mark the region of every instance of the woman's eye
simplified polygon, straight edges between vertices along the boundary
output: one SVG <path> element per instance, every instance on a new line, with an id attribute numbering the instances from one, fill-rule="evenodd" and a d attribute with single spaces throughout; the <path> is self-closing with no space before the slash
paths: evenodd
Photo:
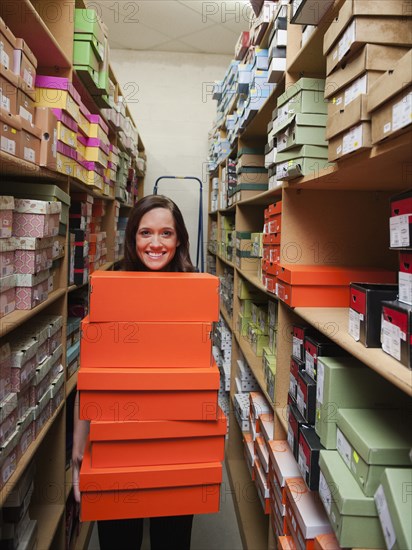
<path id="1" fill-rule="evenodd" d="M 170 231 L 164 231 L 163 234 L 165 237 L 168 237 L 172 235 L 172 232 Z"/>
<path id="2" fill-rule="evenodd" d="M 142 230 L 141 232 L 140 230 L 140 235 L 144 236 L 148 236 L 150 233 L 150 232 L 146 230 Z"/>

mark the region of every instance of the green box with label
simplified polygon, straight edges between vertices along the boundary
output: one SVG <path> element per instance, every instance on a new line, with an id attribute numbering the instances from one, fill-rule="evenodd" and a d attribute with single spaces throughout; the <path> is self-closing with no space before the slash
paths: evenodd
<path id="1" fill-rule="evenodd" d="M 377 489 L 384 470 L 387 466 L 404 467 L 410 467 L 411 463 L 409 455 L 412 445 L 412 434 L 411 427 L 405 416 L 405 412 L 401 410 L 375 409 L 339 409 L 337 420 L 337 447 L 338 451 L 365 495 L 372 497 Z"/>
<path id="2" fill-rule="evenodd" d="M 353 357 L 348 356 L 344 357 L 318 357 L 316 401 L 316 408 L 315 429 L 325 449 L 336 449 L 336 431 L 337 413 L 340 408 L 368 408 L 391 405 L 397 403 L 400 393 L 396 388 L 390 385 L 378 374 Z"/>
<path id="3" fill-rule="evenodd" d="M 340 546 L 347 548 L 359 547 L 376 549 L 385 548 L 385 544 L 375 503 L 373 498 L 365 496 L 348 469 L 337 451 L 327 450 L 321 450 L 319 460 L 320 472 L 319 493 Z"/>
<path id="4" fill-rule="evenodd" d="M 325 134 L 327 115 L 321 114 L 297 113 L 275 125 L 274 129 L 277 139 L 277 147 L 279 152 L 294 147 L 305 145 L 312 145 L 327 146 Z"/>
<path id="5" fill-rule="evenodd" d="M 412 548 L 412 467 L 410 468 L 387 468 L 383 473 L 380 484 L 375 495 L 375 501 L 386 542 L 386 547 L 392 550 L 402 550 Z"/>
<path id="6" fill-rule="evenodd" d="M 295 83 L 288 86 L 284 93 L 279 96 L 277 102 L 279 117 L 279 109 L 283 106 L 287 107 L 288 114 L 301 113 L 312 113 L 327 114 L 327 102 L 324 98 L 325 79 L 306 78 L 302 78 Z"/>

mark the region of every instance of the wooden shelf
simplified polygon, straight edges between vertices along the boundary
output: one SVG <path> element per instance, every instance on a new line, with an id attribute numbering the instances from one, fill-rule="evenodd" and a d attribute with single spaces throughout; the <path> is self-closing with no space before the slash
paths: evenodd
<path id="1" fill-rule="evenodd" d="M 394 191 L 403 190 L 411 186 L 412 182 L 412 174 L 408 169 L 412 147 L 412 134 L 408 132 L 386 141 L 367 150 L 353 154 L 346 159 L 342 159 L 333 167 L 316 171 L 311 175 L 285 182 L 283 187 L 297 189 L 342 190 Z"/>
<path id="2" fill-rule="evenodd" d="M 31 310 L 16 310 L 3 318 L 0 322 L 0 337 L 4 336 L 18 327 L 57 300 L 66 294 L 66 288 L 61 288 L 50 293 L 48 299 L 43 302 Z"/>
<path id="3" fill-rule="evenodd" d="M 70 191 L 75 192 L 83 192 L 88 194 L 96 198 L 102 199 L 108 201 L 114 201 L 114 198 L 104 194 L 99 190 L 92 187 L 76 179 L 77 178 L 70 177 Z"/>
<path id="4" fill-rule="evenodd" d="M 29 511 L 31 519 L 35 519 L 38 521 L 37 542 L 37 548 L 42 549 L 48 548 L 55 535 L 60 522 L 62 520 L 65 510 L 65 506 L 62 504 L 46 504 L 44 505 L 39 505 L 31 507 Z"/>
<path id="5" fill-rule="evenodd" d="M 360 343 L 355 341 L 349 334 L 347 330 L 348 326 L 349 310 L 345 308 L 295 308 L 294 312 L 317 329 L 361 361 L 408 395 L 412 396 L 412 371 L 407 368 L 399 362 L 378 348 L 366 348 Z"/>
<path id="6" fill-rule="evenodd" d="M 287 413 L 287 407 L 275 407 L 275 413 L 285 432 L 287 434 L 288 430 Z M 275 435 L 275 439 L 277 439 L 276 434 Z"/>
<path id="7" fill-rule="evenodd" d="M 5 178 L 11 179 L 18 178 L 25 181 L 28 180 L 47 180 L 48 182 L 52 180 L 56 183 L 60 182 L 63 183 L 67 183 L 68 178 L 62 174 L 39 166 L 9 154 L 3 151 L 0 151 L 0 171 L 2 178 L 7 179 Z"/>
<path id="8" fill-rule="evenodd" d="M 71 69 L 71 58 L 62 48 L 57 41 L 55 37 L 34 7 L 37 3 L 41 6 L 41 2 L 25 0 L 16 0 L 11 3 L 3 3 L 0 14 L 12 31 L 15 36 L 24 39 L 37 59 L 39 68 L 54 68 L 53 73 L 57 74 L 62 69 Z M 50 18 L 61 19 L 69 15 L 69 6 L 67 6 L 67 14 L 60 13 L 60 16 L 56 17 L 56 13 L 53 9 L 53 16 L 50 11 Z M 47 17 L 47 9 L 43 9 L 45 17 Z M 60 21 L 60 24 L 67 27 L 69 25 L 64 25 L 64 21 Z"/>
<path id="9" fill-rule="evenodd" d="M 233 330 L 233 322 L 225 308 L 222 303 L 222 305 L 220 307 L 220 311 L 225 321 L 231 330 Z"/>
<path id="10" fill-rule="evenodd" d="M 94 522 L 80 522 L 80 530 L 79 534 L 75 543 L 74 550 L 84 550 L 88 547 L 89 543 L 92 533 L 94 525 Z"/>
<path id="11" fill-rule="evenodd" d="M 45 437 L 57 417 L 64 408 L 64 404 L 62 402 L 54 414 L 47 422 L 37 438 L 33 441 L 24 454 L 18 464 L 16 470 L 7 482 L 4 487 L 0 492 L 0 508 L 3 506 L 8 496 L 13 489 L 16 483 L 32 459 Z"/>
<path id="12" fill-rule="evenodd" d="M 266 206 L 274 202 L 280 198 L 282 193 L 282 187 L 278 187 L 278 188 L 265 191 L 251 198 L 239 202 L 236 204 L 240 206 L 257 205 L 262 205 Z"/>
<path id="13" fill-rule="evenodd" d="M 230 261 L 224 258 L 220 255 L 216 253 L 217 258 L 233 269 L 235 268 L 234 264 Z"/>

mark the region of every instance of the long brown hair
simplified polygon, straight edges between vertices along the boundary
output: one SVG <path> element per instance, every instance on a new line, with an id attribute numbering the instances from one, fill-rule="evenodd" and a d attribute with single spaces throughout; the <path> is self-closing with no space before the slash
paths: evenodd
<path id="1" fill-rule="evenodd" d="M 125 248 L 123 265 L 123 269 L 127 271 L 148 271 L 147 267 L 140 260 L 137 255 L 136 248 L 136 234 L 143 216 L 148 212 L 155 208 L 164 208 L 168 210 L 172 213 L 178 240 L 180 243 L 176 249 L 175 255 L 165 270 L 171 272 L 192 272 L 196 270 L 191 261 L 189 250 L 189 236 L 180 210 L 176 204 L 166 196 L 160 195 L 148 195 L 136 203 L 129 215 L 125 233 Z"/>

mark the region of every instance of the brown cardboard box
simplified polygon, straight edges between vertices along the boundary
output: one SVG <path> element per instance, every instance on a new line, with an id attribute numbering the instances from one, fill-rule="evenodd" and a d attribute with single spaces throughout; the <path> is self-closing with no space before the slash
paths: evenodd
<path id="1" fill-rule="evenodd" d="M 372 147 L 371 136 L 370 122 L 366 121 L 361 123 L 354 127 L 336 136 L 329 140 L 328 151 L 328 155 L 329 161 L 339 160 L 346 157 L 353 152 L 358 152 Z"/>
<path id="2" fill-rule="evenodd" d="M 20 38 L 16 38 L 16 48 L 14 51 L 14 73 L 20 76 L 20 88 L 34 100 L 35 98 L 35 80 L 36 76 L 37 60 L 25 41 Z"/>
<path id="3" fill-rule="evenodd" d="M 19 116 L 21 124 L 20 143 L 20 158 L 38 165 L 40 161 L 40 155 L 41 133 L 40 129 L 33 125 L 29 121 Z"/>
<path id="4" fill-rule="evenodd" d="M 20 117 L 15 115 L 7 114 L 2 110 L 0 110 L 0 121 L 2 125 L 1 146 L 1 150 L 14 156 L 20 157 L 20 138 L 21 126 Z"/>
<path id="5" fill-rule="evenodd" d="M 329 140 L 339 134 L 351 128 L 361 122 L 370 120 L 370 116 L 367 110 L 367 98 L 366 94 L 361 94 L 344 108 L 339 110 L 332 116 L 327 118 L 326 137 Z"/>
<path id="6" fill-rule="evenodd" d="M 405 47 L 409 46 L 412 41 L 412 26 L 410 18 L 402 17 L 355 17 L 339 38 L 338 42 L 334 45 L 331 51 L 327 54 L 326 61 L 326 74 L 329 75 L 341 61 L 349 57 L 367 43 Z M 382 4 L 386 1 L 382 0 Z"/>
<path id="7" fill-rule="evenodd" d="M 7 26 L 0 16 L 0 38 L 2 45 L 2 54 L 0 58 L 0 74 L 5 77 L 9 79 L 9 75 L 13 73 L 14 63 L 13 59 L 14 53 L 14 49 L 16 46 L 16 39 L 13 33 Z"/>
<path id="8" fill-rule="evenodd" d="M 345 109 L 358 97 L 362 94 L 368 94 L 371 86 L 383 73 L 376 71 L 370 71 L 366 72 L 358 78 L 351 82 L 335 95 L 328 104 L 328 120 L 338 112 Z"/>
<path id="9" fill-rule="evenodd" d="M 1 105 L 1 109 L 10 114 L 15 115 L 17 114 L 17 90 L 18 92 L 17 83 L 19 79 L 15 78 L 15 85 L 4 76 L 0 74 L 0 89 Z"/>
<path id="10" fill-rule="evenodd" d="M 380 77 L 380 78 L 371 88 L 368 98 L 368 110 L 373 111 L 394 96 L 398 94 L 401 90 L 405 90 L 412 82 L 412 52 L 410 49 L 401 59 L 394 63 L 392 67 Z"/>
<path id="11" fill-rule="evenodd" d="M 36 107 L 35 116 L 35 124 L 41 131 L 40 162 L 40 166 L 44 166 L 52 170 L 56 170 L 57 154 L 57 119 L 53 113 L 51 108 L 45 107 Z"/>
<path id="12" fill-rule="evenodd" d="M 402 90 L 399 94 L 383 104 L 372 113 L 372 143 L 375 144 L 389 137 L 393 137 L 402 133 L 408 130 L 412 122 L 412 86 L 409 86 L 406 90 Z"/>
<path id="13" fill-rule="evenodd" d="M 366 72 L 377 72 L 381 73 L 393 68 L 393 65 L 408 51 L 406 48 L 373 44 L 367 44 L 349 60 L 344 59 L 326 79 L 325 86 L 325 98 L 331 98 L 344 88 L 351 82 L 358 78 Z"/>
<path id="14" fill-rule="evenodd" d="M 22 91 L 20 88 L 17 92 L 17 104 L 16 108 L 17 110 L 17 114 L 22 118 L 30 122 L 30 124 L 34 124 L 35 114 L 35 108 L 33 99 Z"/>
<path id="15" fill-rule="evenodd" d="M 353 18 L 361 16 L 365 18 L 372 19 L 389 16 L 398 17 L 405 17 L 409 14 L 405 9 L 405 0 L 346 0 L 335 19 L 325 33 L 323 45 L 323 55 L 327 54 Z M 369 42 L 369 40 L 364 40 L 364 42 Z"/>

